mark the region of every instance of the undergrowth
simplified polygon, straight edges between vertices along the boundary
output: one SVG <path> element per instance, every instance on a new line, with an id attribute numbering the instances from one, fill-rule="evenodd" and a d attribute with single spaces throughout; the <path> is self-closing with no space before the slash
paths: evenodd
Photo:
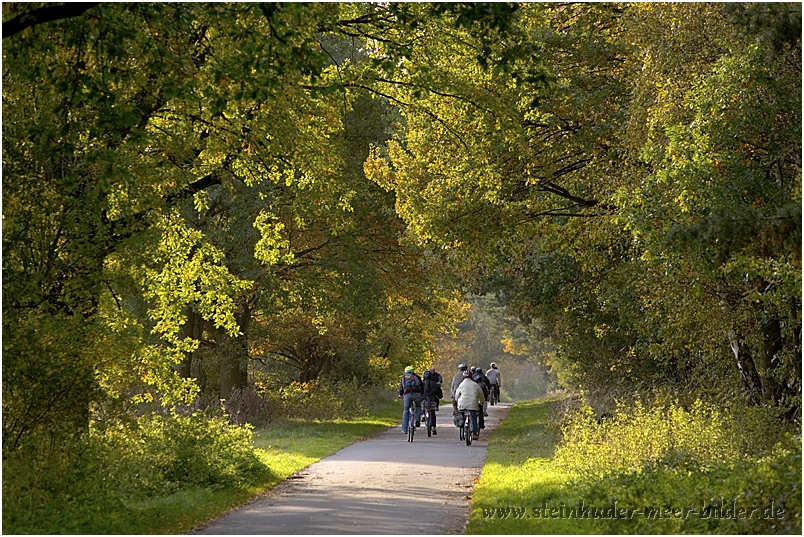
<path id="1" fill-rule="evenodd" d="M 475 495 L 468 533 L 594 534 L 742 534 L 746 533 L 801 534 L 801 445 L 800 428 L 786 428 L 770 408 L 733 408 L 726 410 L 697 402 L 686 408 L 674 402 L 620 406 L 616 415 L 600 420 L 587 406 L 567 417 L 560 426 L 553 428 L 550 416 L 559 402 L 554 399 L 515 405 L 490 440 L 488 459 Z"/>
<path id="2" fill-rule="evenodd" d="M 94 422 L 87 433 L 66 444 L 48 443 L 47 439 L 37 439 L 36 449 L 21 449 L 5 454 L 3 462 L 3 534 L 155 534 L 182 533 L 245 501 L 295 472 L 351 443 L 382 431 L 398 419 L 399 404 L 385 396 L 356 407 L 347 399 L 334 420 L 331 413 L 319 412 L 333 393 L 323 389 L 321 397 L 314 395 L 294 398 L 287 412 L 279 412 L 270 424 L 256 427 L 236 424 L 217 407 L 185 413 L 149 414 L 135 419 Z M 308 415 L 294 410 L 294 403 L 314 412 Z"/>

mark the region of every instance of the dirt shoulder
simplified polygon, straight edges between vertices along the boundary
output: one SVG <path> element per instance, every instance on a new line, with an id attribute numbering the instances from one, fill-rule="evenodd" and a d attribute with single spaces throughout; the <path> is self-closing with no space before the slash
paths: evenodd
<path id="1" fill-rule="evenodd" d="M 413 443 L 409 443 L 399 427 L 392 428 L 368 440 L 351 445 L 295 474 L 251 503 L 192 532 L 203 534 L 462 534 L 467 521 L 474 482 L 480 475 L 487 452 L 488 437 L 504 417 L 511 405 L 501 404 L 489 408 L 485 429 L 471 447 L 465 446 L 451 420 L 451 406 L 442 407 L 438 414 L 438 435 L 428 438 L 424 429 L 418 429 Z"/>

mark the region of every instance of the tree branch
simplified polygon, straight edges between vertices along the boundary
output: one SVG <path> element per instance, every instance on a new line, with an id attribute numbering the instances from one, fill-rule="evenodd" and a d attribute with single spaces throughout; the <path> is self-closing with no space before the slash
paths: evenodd
<path id="1" fill-rule="evenodd" d="M 3 23 L 2 32 L 2 39 L 10 37 L 19 33 L 30 27 L 49 22 L 77 17 L 82 15 L 87 11 L 97 6 L 101 2 L 90 2 L 84 3 L 76 2 L 42 7 L 29 12 L 20 14 L 13 18 Z"/>
<path id="2" fill-rule="evenodd" d="M 109 251 L 114 250 L 116 244 L 129 237 L 138 231 L 137 224 L 141 223 L 150 210 L 148 209 L 135 214 L 128 218 L 124 218 L 110 222 L 109 227 L 111 240 L 113 244 Z M 179 200 L 188 198 L 198 192 L 217 185 L 221 185 L 221 180 L 220 175 L 212 173 L 188 185 L 179 191 L 164 198 L 165 204 L 171 204 Z"/>

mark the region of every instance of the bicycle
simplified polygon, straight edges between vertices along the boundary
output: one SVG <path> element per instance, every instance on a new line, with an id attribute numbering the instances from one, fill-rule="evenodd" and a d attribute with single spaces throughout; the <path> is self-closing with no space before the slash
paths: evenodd
<path id="1" fill-rule="evenodd" d="M 461 440 L 465 441 L 466 446 L 470 446 L 472 442 L 472 436 L 473 436 L 471 424 L 471 415 L 469 410 L 462 410 L 464 418 L 460 431 Z"/>
<path id="2" fill-rule="evenodd" d="M 408 437 L 408 442 L 413 442 L 415 432 L 416 424 L 416 414 L 417 408 L 416 401 L 412 400 L 410 405 L 409 414 L 409 418 L 407 431 Z"/>
<path id="3" fill-rule="evenodd" d="M 437 406 L 437 402 L 431 401 L 423 401 L 422 406 L 424 410 L 424 421 L 427 432 L 427 436 L 431 438 L 435 425 L 434 426 L 435 419 L 435 410 Z"/>
<path id="4" fill-rule="evenodd" d="M 497 392 L 498 387 L 496 385 L 492 385 L 491 390 L 490 396 L 490 400 L 489 401 L 491 406 L 493 406 L 499 401 L 498 397 Z"/>

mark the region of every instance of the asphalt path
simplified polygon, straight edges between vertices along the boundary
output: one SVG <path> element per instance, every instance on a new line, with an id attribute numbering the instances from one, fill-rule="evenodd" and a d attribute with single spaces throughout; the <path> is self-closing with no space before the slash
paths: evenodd
<path id="1" fill-rule="evenodd" d="M 409 443 L 398 425 L 370 439 L 353 444 L 299 472 L 257 498 L 253 502 L 190 532 L 194 534 L 291 534 L 295 535 L 340 534 L 461 534 L 466 526 L 474 484 L 479 477 L 487 454 L 488 437 L 504 417 L 511 405 L 504 403 L 489 407 L 484 430 L 469 448 L 459 438 L 459 432 L 451 420 L 451 405 L 442 406 L 438 414 L 438 435 L 428 438 L 423 428 L 417 429 L 413 443 Z"/>

